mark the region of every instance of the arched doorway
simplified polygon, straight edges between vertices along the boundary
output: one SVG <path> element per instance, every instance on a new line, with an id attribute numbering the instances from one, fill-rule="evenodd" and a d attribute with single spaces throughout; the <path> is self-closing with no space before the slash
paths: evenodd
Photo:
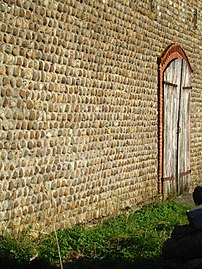
<path id="1" fill-rule="evenodd" d="M 191 74 L 192 70 L 187 55 L 180 45 L 174 44 L 167 49 L 163 56 L 159 58 L 159 191 L 163 196 L 164 199 L 170 198 L 177 194 L 181 194 L 189 190 L 190 180 L 190 103 L 191 81 Z"/>

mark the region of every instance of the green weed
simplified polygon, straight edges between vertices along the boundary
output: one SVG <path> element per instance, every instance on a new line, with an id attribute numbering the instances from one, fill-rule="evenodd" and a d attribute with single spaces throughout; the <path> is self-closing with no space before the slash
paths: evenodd
<path id="1" fill-rule="evenodd" d="M 119 260 L 123 260 L 130 262 L 142 259 L 156 259 L 160 257 L 163 242 L 169 237 L 174 226 L 188 223 L 186 213 L 187 207 L 176 203 L 172 200 L 157 204 L 146 206 L 135 212 L 125 213 L 103 222 L 102 224 L 90 228 L 80 227 L 76 227 L 69 229 L 57 231 L 57 236 L 63 263 L 68 263 L 78 260 L 90 260 L 103 261 L 108 259 Z M 55 233 L 41 237 L 40 242 L 35 242 L 27 233 L 22 233 L 19 237 L 7 235 L 1 239 L 0 250 L 0 257 L 6 256 L 16 261 L 20 264 L 29 263 L 31 257 L 37 255 L 39 259 L 44 260 L 50 264 L 59 266 L 59 257 Z"/>

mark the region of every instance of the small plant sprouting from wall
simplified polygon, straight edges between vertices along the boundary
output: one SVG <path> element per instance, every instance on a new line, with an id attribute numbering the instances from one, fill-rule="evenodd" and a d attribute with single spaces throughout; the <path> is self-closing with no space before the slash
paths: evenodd
<path id="1" fill-rule="evenodd" d="M 151 19 L 154 18 L 152 19 L 156 19 L 156 14 L 157 16 L 156 12 L 157 4 L 157 0 L 149 0 L 149 8 L 148 6 L 149 10 L 149 15 Z"/>
<path id="2" fill-rule="evenodd" d="M 193 14 L 193 18 L 192 23 L 193 21 L 193 27 L 195 31 L 197 29 L 197 25 L 198 13 L 197 9 L 194 9 Z"/>
<path id="3" fill-rule="evenodd" d="M 152 16 L 154 9 L 154 0 L 149 0 L 149 6 L 150 18 L 152 18 Z"/>

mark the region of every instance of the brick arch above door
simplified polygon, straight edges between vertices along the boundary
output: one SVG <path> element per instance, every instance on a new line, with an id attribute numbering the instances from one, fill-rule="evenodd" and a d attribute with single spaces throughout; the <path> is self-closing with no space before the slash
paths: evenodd
<path id="1" fill-rule="evenodd" d="M 158 58 L 158 63 L 160 68 L 160 72 L 164 72 L 167 67 L 170 63 L 172 61 L 175 59 L 178 59 L 183 58 L 187 63 L 189 67 L 191 72 L 193 72 L 193 70 L 190 63 L 189 59 L 186 52 L 185 51 L 182 47 L 181 45 L 177 44 L 172 44 L 164 51 L 163 52 Z"/>
<path id="2" fill-rule="evenodd" d="M 173 61 L 177 59 L 182 59 L 186 62 L 190 72 L 191 73 L 193 72 L 189 59 L 186 52 L 185 51 L 180 44 L 171 44 L 158 58 L 158 115 L 159 113 L 158 120 L 158 186 L 159 194 L 162 195 L 163 193 L 163 145 L 164 139 L 163 135 L 164 121 L 164 82 L 163 84 L 164 73 L 166 69 L 171 63 Z"/>

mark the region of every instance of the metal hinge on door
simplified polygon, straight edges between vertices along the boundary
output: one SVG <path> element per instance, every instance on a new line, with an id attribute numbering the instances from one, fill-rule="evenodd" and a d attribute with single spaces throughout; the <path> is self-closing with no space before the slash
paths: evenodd
<path id="1" fill-rule="evenodd" d="M 180 125 L 177 129 L 177 130 L 178 135 L 181 131 L 181 129 Z"/>

